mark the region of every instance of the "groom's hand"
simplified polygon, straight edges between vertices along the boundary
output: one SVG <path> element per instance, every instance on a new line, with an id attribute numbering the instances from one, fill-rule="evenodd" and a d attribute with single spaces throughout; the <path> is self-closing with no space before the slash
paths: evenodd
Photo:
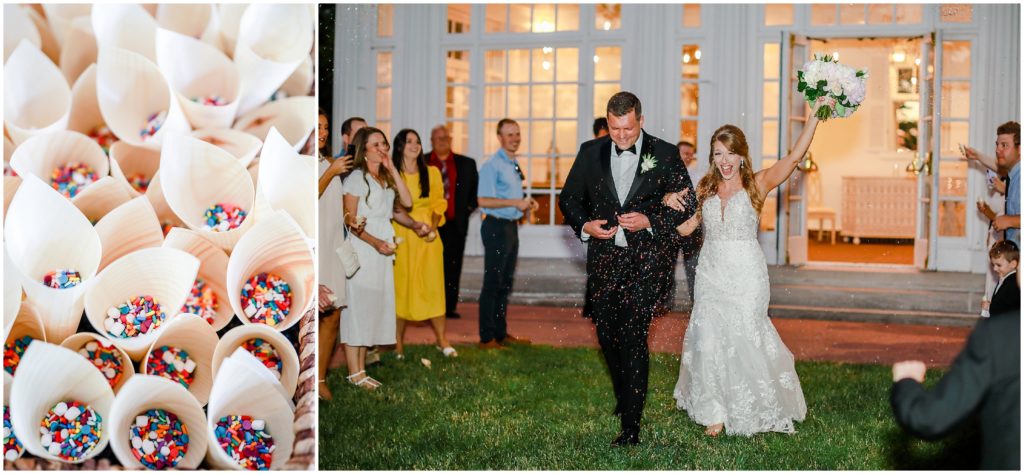
<path id="1" fill-rule="evenodd" d="M 634 232 L 652 227 L 651 226 L 650 222 L 646 215 L 638 212 L 632 212 L 624 214 L 618 216 L 618 223 L 626 230 Z"/>
<path id="2" fill-rule="evenodd" d="M 602 239 L 604 240 L 613 238 L 618 230 L 617 226 L 607 230 L 602 227 L 603 225 L 607 224 L 607 220 L 599 219 L 601 220 L 592 220 L 585 223 L 582 229 L 585 233 L 593 238 Z"/>

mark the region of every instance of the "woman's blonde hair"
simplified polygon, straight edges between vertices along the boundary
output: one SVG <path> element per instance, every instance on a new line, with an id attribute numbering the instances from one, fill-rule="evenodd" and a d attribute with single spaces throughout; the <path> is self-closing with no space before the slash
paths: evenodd
<path id="1" fill-rule="evenodd" d="M 355 148 L 353 167 L 363 172 L 363 178 L 369 190 L 368 176 L 369 176 L 368 164 L 366 160 L 367 146 L 370 137 L 375 134 L 380 134 L 383 139 L 385 144 L 389 144 L 386 135 L 380 130 L 374 127 L 366 126 L 358 130 L 353 139 L 353 144 Z M 383 164 L 378 170 L 378 177 L 383 183 L 383 189 L 396 188 L 396 184 L 389 172 L 382 172 Z M 368 191 L 365 197 L 366 202 L 368 202 L 370 192 Z"/>
<path id="2" fill-rule="evenodd" d="M 754 209 L 759 215 L 764 203 L 757 187 L 750 157 L 748 143 L 742 130 L 734 125 L 723 125 L 715 131 L 712 136 L 709 148 L 709 161 L 710 169 L 700 181 L 697 188 L 697 214 L 701 214 L 704 201 L 710 197 L 717 194 L 719 185 L 724 180 L 714 160 L 714 146 L 716 142 L 722 144 L 731 152 L 741 156 L 740 173 L 743 187 L 747 193 Z"/>

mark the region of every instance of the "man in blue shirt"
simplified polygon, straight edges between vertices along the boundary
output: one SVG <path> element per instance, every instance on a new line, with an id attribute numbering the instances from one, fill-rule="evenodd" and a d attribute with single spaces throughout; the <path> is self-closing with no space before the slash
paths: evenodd
<path id="1" fill-rule="evenodd" d="M 511 343 L 530 344 L 529 340 L 507 334 L 507 306 L 512 287 L 519 246 L 518 233 L 518 221 L 527 209 L 536 210 L 539 205 L 531 198 L 524 195 L 522 182 L 525 178 L 516 159 L 516 152 L 520 146 L 521 136 L 518 124 L 512 119 L 504 118 L 497 124 L 497 134 L 501 148 L 479 169 L 478 194 L 478 205 L 482 212 L 481 236 L 485 251 L 485 274 L 479 302 L 479 318 L 480 348 L 495 349 Z"/>
<path id="2" fill-rule="evenodd" d="M 995 230 L 1001 232 L 1005 231 L 1005 239 L 1013 241 L 1020 247 L 1020 208 L 1021 204 L 1020 187 L 1020 124 L 1014 121 L 1010 121 L 999 126 L 997 130 L 996 151 L 995 158 L 983 155 L 973 148 L 965 147 L 965 157 L 969 160 L 976 160 L 983 165 L 1001 175 L 1006 175 L 1010 179 L 1007 187 L 1005 213 L 997 216 L 985 203 L 979 202 L 978 209 L 992 221 L 992 225 Z"/>

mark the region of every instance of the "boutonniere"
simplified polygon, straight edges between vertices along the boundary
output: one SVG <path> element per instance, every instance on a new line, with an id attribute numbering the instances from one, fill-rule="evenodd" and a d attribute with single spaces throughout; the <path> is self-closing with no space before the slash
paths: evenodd
<path id="1" fill-rule="evenodd" d="M 657 159 L 651 154 L 649 153 L 644 155 L 641 159 L 641 172 L 644 173 L 654 169 L 657 165 Z"/>

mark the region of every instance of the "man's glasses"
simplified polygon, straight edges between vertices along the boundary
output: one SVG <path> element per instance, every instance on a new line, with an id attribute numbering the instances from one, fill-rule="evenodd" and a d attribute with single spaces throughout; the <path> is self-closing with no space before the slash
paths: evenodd
<path id="1" fill-rule="evenodd" d="M 520 167 L 518 161 L 514 161 L 514 166 L 515 170 L 519 176 L 521 181 L 525 181 L 525 176 Z"/>

